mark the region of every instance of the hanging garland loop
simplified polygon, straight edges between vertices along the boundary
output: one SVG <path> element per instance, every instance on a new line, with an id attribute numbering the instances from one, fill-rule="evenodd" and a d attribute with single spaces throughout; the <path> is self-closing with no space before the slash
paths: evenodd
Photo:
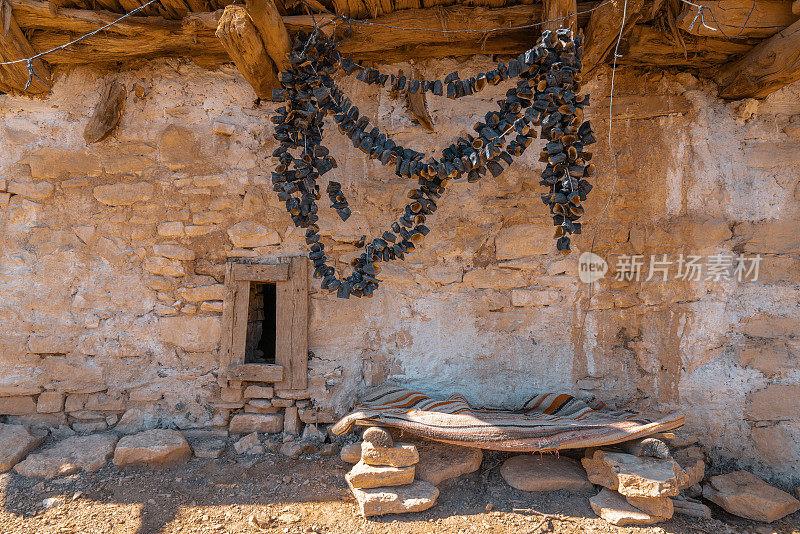
<path id="1" fill-rule="evenodd" d="M 544 31 L 535 47 L 487 72 L 463 80 L 456 71 L 442 80 L 427 81 L 385 74 L 342 57 L 333 41 L 319 31 L 299 35 L 290 56 L 290 69 L 280 74 L 281 88 L 273 91 L 273 99 L 286 102 L 271 119 L 275 126 L 274 138 L 281 143 L 272 155 L 279 161 L 272 175 L 273 188 L 286 207 L 295 225 L 306 229 L 305 237 L 316 278 L 322 278 L 321 288 L 336 292 L 339 298 L 371 296 L 379 284 L 380 264 L 411 254 L 428 233 L 427 218 L 433 214 L 449 180 L 465 177 L 470 182 L 478 181 L 489 172 L 495 178 L 526 150 L 538 133 L 546 142 L 539 159 L 546 164 L 539 183 L 547 188 L 541 199 L 549 207 L 556 230 L 557 249 L 568 254 L 571 234 L 581 234 L 582 203 L 592 187 L 588 180 L 596 172 L 586 147 L 595 142 L 591 123 L 582 119 L 589 96 L 580 94 L 581 42 L 568 30 Z M 320 240 L 317 211 L 321 194 L 317 180 L 338 165 L 322 141 L 324 119 L 330 114 L 342 133 L 368 157 L 393 168 L 396 175 L 418 181 L 408 193 L 409 202 L 392 226 L 372 241 L 356 243 L 364 251 L 352 261 L 353 272 L 342 278 L 328 262 L 324 243 Z M 341 71 L 371 85 L 390 86 L 393 95 L 426 92 L 455 99 L 475 94 L 488 86 L 518 78 L 516 85 L 508 90 L 497 111 L 490 111 L 474 127 L 475 134 L 465 134 L 434 158 L 402 146 L 373 126 L 337 85 L 335 77 Z M 325 190 L 333 208 L 344 222 L 352 213 L 340 183 L 330 180 Z"/>

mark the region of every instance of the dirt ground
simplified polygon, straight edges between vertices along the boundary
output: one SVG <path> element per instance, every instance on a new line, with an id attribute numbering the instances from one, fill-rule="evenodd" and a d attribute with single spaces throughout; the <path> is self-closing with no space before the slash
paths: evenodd
<path id="1" fill-rule="evenodd" d="M 508 454 L 488 452 L 479 471 L 441 484 L 439 502 L 426 512 L 365 519 L 358 516 L 356 505 L 343 480 L 349 466 L 337 457 L 310 456 L 296 461 L 271 453 L 258 457 L 238 456 L 229 451 L 217 460 L 193 458 L 189 463 L 161 470 L 145 469 L 121 470 L 109 464 L 98 472 L 73 474 L 46 481 L 21 477 L 13 473 L 0 474 L 0 533 L 71 534 L 116 533 L 135 534 L 158 533 L 492 533 L 627 533 L 781 533 L 800 532 L 800 512 L 769 525 L 742 520 L 712 506 L 714 519 L 705 521 L 678 516 L 667 522 L 651 527 L 613 527 L 595 516 L 587 502 L 593 492 L 526 493 L 511 488 L 502 480 L 498 469 Z"/>

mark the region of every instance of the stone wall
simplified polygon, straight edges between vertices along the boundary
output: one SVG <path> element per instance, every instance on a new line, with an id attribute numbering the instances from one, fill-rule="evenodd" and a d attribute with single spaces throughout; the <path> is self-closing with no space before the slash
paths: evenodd
<path id="1" fill-rule="evenodd" d="M 269 186 L 273 142 L 267 117 L 272 106 L 255 104 L 252 90 L 231 67 L 209 72 L 186 62 L 157 61 L 115 74 L 83 68 L 59 74 L 52 96 L 40 101 L 0 94 L 0 325 L 0 413 L 11 419 L 89 431 L 113 427 L 120 432 L 155 425 L 184 428 L 223 427 L 240 411 L 260 416 L 239 416 L 236 424 L 299 432 L 298 420 L 327 422 L 347 411 L 362 388 L 388 379 L 438 396 L 460 392 L 477 405 L 510 406 L 543 389 L 569 392 L 644 411 L 682 409 L 688 425 L 715 454 L 785 477 L 800 477 L 799 260 L 800 85 L 795 84 L 760 102 L 723 103 L 691 75 L 618 71 L 613 139 L 618 155 L 618 179 L 593 250 L 610 261 L 610 272 L 594 288 L 591 310 L 583 322 L 589 289 L 576 276 L 578 252 L 588 250 L 615 179 L 607 138 L 609 77 L 606 71 L 588 86 L 599 143 L 594 148 L 599 174 L 586 209 L 585 230 L 568 257 L 557 255 L 537 176 L 541 168 L 535 146 L 497 180 L 452 184 L 429 224 L 432 230 L 417 253 L 384 268 L 382 286 L 373 298 L 342 301 L 319 291 L 317 280 L 311 280 L 309 390 L 301 392 L 219 387 L 217 378 L 224 263 L 234 257 L 271 259 L 304 252 L 303 232 L 295 229 Z M 363 234 L 375 236 L 391 223 L 410 185 L 364 157 L 331 127 L 326 137 L 340 167 L 329 175 L 342 183 L 354 214 L 345 224 L 323 204 L 320 211 L 322 233 L 342 269 L 357 250 L 352 245 Z M 389 94 L 347 79 L 343 85 L 363 110 L 396 139 L 421 152 L 441 149 L 478 120 L 505 88 L 460 100 L 428 99 L 437 132 L 427 133 L 411 120 L 404 103 L 391 100 Z M 616 281 L 614 273 L 620 255 L 710 255 L 718 253 L 763 254 L 759 281 Z M 81 134 L 104 84 L 115 77 L 129 89 L 119 130 L 108 140 L 87 147 Z M 488 65 L 488 57 L 468 62 L 441 61 L 419 64 L 425 74 L 441 77 L 455 69 L 477 72 Z"/>

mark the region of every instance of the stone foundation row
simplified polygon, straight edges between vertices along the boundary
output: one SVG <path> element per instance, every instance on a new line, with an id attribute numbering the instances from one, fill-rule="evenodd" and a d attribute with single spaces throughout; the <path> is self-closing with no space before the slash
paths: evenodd
<path id="1" fill-rule="evenodd" d="M 45 478 L 49 479 L 81 471 L 94 472 L 105 466 L 109 459 L 118 467 L 137 466 L 161 467 L 178 464 L 186 461 L 193 455 L 199 458 L 219 458 L 228 446 L 229 438 L 227 431 L 181 431 L 170 429 L 154 429 L 123 436 L 110 432 L 85 435 L 74 435 L 61 439 L 52 439 L 45 430 L 20 425 L 0 423 L 0 473 L 12 470 L 21 476 Z M 308 425 L 302 438 L 287 434 L 281 439 L 263 439 L 256 431 L 240 438 L 231 444 L 235 454 L 248 455 L 262 455 L 269 451 L 293 458 L 306 454 L 332 455 L 338 452 L 338 446 L 332 443 L 324 443 L 326 434 L 314 425 Z M 44 448 L 40 448 L 49 438 L 49 442 Z"/>

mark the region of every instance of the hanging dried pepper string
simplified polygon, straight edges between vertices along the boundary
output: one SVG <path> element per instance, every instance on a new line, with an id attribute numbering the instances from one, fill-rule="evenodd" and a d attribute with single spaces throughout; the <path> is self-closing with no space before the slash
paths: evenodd
<path id="1" fill-rule="evenodd" d="M 583 120 L 583 108 L 589 101 L 576 93 L 580 84 L 580 41 L 572 39 L 569 30 L 545 31 L 538 44 L 512 61 L 512 72 L 521 78 L 500 103 L 500 110 L 486 114 L 485 121 L 475 124 L 476 136 L 468 134 L 442 151 L 442 158 L 425 160 L 425 155 L 399 145 L 369 122 L 340 90 L 333 77 L 341 70 L 353 72 L 354 64 L 341 56 L 331 40 L 319 32 L 299 36 L 290 58 L 291 68 L 280 75 L 283 88 L 274 92 L 275 99 L 289 100 L 272 119 L 276 126 L 275 138 L 282 144 L 272 154 L 280 160 L 272 179 L 274 187 L 296 226 L 305 228 L 315 277 L 322 278 L 322 289 L 336 290 L 339 297 L 371 296 L 379 283 L 380 263 L 400 258 L 411 252 L 430 230 L 425 224 L 427 216 L 433 213 L 448 181 L 466 175 L 468 181 L 477 181 L 489 171 L 495 178 L 529 146 L 536 134 L 533 126 L 541 127 L 541 136 L 549 140 L 539 158 L 547 164 L 540 183 L 549 187 L 542 200 L 549 205 L 556 227 L 557 249 L 569 252 L 569 234 L 582 232 L 578 220 L 583 213 L 581 205 L 591 187 L 587 179 L 595 173 L 590 154 L 582 149 L 594 141 L 591 125 Z M 328 263 L 324 244 L 320 241 L 316 200 L 321 198 L 317 178 L 336 167 L 336 162 L 322 142 L 323 121 L 327 115 L 332 115 L 341 133 L 349 137 L 354 146 L 385 165 L 394 165 L 396 175 L 418 180 L 418 185 L 407 194 L 411 201 L 391 229 L 364 245 L 364 252 L 352 261 L 353 271 L 342 279 Z M 350 216 L 350 208 L 338 182 L 329 181 L 326 191 L 333 206 L 343 221 Z M 508 78 L 508 68 L 497 68 L 499 80 L 493 75 L 486 80 L 494 83 Z M 504 139 L 513 132 L 517 136 L 506 144 Z M 292 155 L 292 149 L 300 149 L 299 158 Z"/>

